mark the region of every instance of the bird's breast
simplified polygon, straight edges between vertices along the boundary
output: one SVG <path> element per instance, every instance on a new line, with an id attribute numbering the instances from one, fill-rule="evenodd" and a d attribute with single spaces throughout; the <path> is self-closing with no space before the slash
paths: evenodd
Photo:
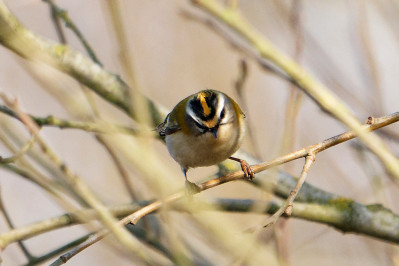
<path id="1" fill-rule="evenodd" d="M 243 137 L 243 130 L 236 124 L 233 123 L 220 126 L 216 139 L 210 132 L 195 136 L 187 134 L 183 132 L 178 132 L 174 134 L 166 136 L 166 143 L 168 150 L 171 155 L 182 167 L 187 169 L 193 167 L 214 165 L 228 158 L 238 149 Z"/>

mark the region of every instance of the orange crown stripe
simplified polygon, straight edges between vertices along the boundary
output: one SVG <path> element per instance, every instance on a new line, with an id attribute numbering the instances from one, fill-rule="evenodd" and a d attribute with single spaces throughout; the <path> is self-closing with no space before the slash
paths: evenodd
<path id="1" fill-rule="evenodd" d="M 200 93 L 197 97 L 200 101 L 204 112 L 205 117 L 206 116 L 210 114 L 211 110 L 206 102 L 205 95 L 204 93 Z"/>

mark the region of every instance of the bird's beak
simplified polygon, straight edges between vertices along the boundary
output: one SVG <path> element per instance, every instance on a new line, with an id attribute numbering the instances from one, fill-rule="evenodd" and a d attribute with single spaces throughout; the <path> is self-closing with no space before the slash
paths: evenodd
<path id="1" fill-rule="evenodd" d="M 212 134 L 215 138 L 216 140 L 217 138 L 218 129 L 216 129 L 211 131 Z"/>

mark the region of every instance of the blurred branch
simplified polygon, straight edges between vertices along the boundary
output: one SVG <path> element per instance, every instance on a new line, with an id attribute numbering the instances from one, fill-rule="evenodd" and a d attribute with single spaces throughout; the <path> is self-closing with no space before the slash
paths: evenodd
<path id="1" fill-rule="evenodd" d="M 17 19 L 13 16 L 5 5 L 3 1 L 0 1 L 0 43 L 22 57 L 31 61 L 50 66 L 74 78 L 91 89 L 107 101 L 113 104 L 123 110 L 133 118 L 137 118 L 139 115 L 132 108 L 128 94 L 128 89 L 126 84 L 117 76 L 106 71 L 100 66 L 80 53 L 75 51 L 67 46 L 48 41 L 36 35 L 21 25 Z M 144 97 L 145 103 L 147 104 L 150 112 L 152 125 L 149 126 L 154 127 L 163 121 L 163 119 L 166 115 L 166 110 L 162 110 L 160 107 L 156 107 L 153 102 Z M 136 95 L 132 95 L 132 97 L 143 97 L 139 92 L 135 91 Z"/>
<path id="2" fill-rule="evenodd" d="M 123 165 L 116 152 L 112 149 L 111 145 L 102 138 L 101 137 L 97 135 L 96 138 L 103 146 L 111 157 L 121 177 L 127 191 L 132 201 L 133 200 L 137 200 L 137 196 L 134 190 L 134 186 L 130 178 L 127 170 Z"/>
<path id="3" fill-rule="evenodd" d="M 117 224 L 117 221 L 98 198 L 94 194 L 85 182 L 70 170 L 63 161 L 50 147 L 39 135 L 39 128 L 32 118 L 20 110 L 16 100 L 9 100 L 4 94 L 0 94 L 0 96 L 8 106 L 13 108 L 13 110 L 17 115 L 20 121 L 22 121 L 28 130 L 36 139 L 38 144 L 42 150 L 42 151 L 61 172 L 68 183 L 80 197 L 98 212 L 100 220 L 102 221 L 103 225 L 110 229 L 117 239 L 128 249 L 139 256 L 145 261 L 149 262 L 149 258 L 138 248 L 137 241 L 125 228 Z"/>
<path id="4" fill-rule="evenodd" d="M 185 10 L 180 13 L 185 19 L 201 23 L 205 25 L 209 29 L 217 34 L 226 40 L 230 44 L 233 49 L 247 57 L 254 59 L 262 68 L 279 77 L 293 84 L 296 84 L 293 80 L 262 57 L 255 50 L 248 47 L 238 40 L 226 32 L 219 24 L 212 20 Z"/>
<path id="5" fill-rule="evenodd" d="M 120 1 L 106 0 L 107 10 L 111 17 L 112 24 L 119 48 L 119 60 L 127 77 L 127 79 L 129 86 L 129 96 L 141 94 L 137 89 L 136 73 L 132 59 L 133 57 L 126 33 L 125 25 L 122 18 L 122 10 Z M 105 139 L 97 138 L 103 144 L 108 151 L 117 168 L 128 192 L 132 200 L 137 200 L 137 191 L 135 191 L 133 184 L 128 175 L 116 152 L 112 150 L 110 145 L 107 145 Z M 133 112 L 140 112 L 137 122 L 141 124 L 151 124 L 149 114 L 147 103 L 143 96 L 130 99 L 133 103 Z"/>
<path id="6" fill-rule="evenodd" d="M 12 156 L 11 157 L 3 158 L 0 155 L 0 164 L 7 164 L 12 163 L 16 161 L 24 155 L 29 149 L 33 147 L 33 145 L 35 142 L 35 136 L 32 136 L 28 142 L 16 153 Z"/>
<path id="7" fill-rule="evenodd" d="M 76 208 L 72 208 L 64 196 L 66 195 L 70 196 L 82 205 L 87 207 L 87 204 L 67 183 L 60 175 L 59 171 L 45 159 L 45 155 L 41 152 L 33 148 L 28 151 L 28 154 L 19 158 L 12 164 L 0 164 L 0 167 L 16 174 L 37 185 L 43 189 L 56 199 L 59 204 L 68 210 L 73 210 Z M 16 155 L 25 140 L 17 136 L 19 135 L 15 129 L 3 121 L 0 121 L 1 127 L 0 136 L 0 140 L 6 148 Z M 49 176 L 47 176 L 38 169 L 38 166 L 42 166 L 49 172 Z M 28 156 L 36 162 L 36 164 L 27 159 Z M 53 180 L 59 176 L 58 180 Z"/>
<path id="8" fill-rule="evenodd" d="M 134 89 L 137 89 L 137 84 L 134 65 L 132 59 L 133 57 L 126 33 L 125 24 L 123 23 L 122 14 L 121 15 L 122 10 L 120 6 L 122 4 L 118 1 L 106 0 L 106 2 L 110 16 L 116 39 L 117 39 L 119 47 L 119 59 L 122 65 L 123 69 L 127 76 L 129 85 Z"/>
<path id="9" fill-rule="evenodd" d="M 71 28 L 71 29 L 82 43 L 91 59 L 98 64 L 102 66 L 102 64 L 97 58 L 93 50 L 73 21 L 68 16 L 66 11 L 61 9 L 55 5 L 54 1 L 50 0 L 42 0 L 49 4 L 52 12 L 53 18 L 54 23 L 61 42 L 64 44 L 67 44 L 63 31 L 59 24 L 59 18 L 62 18 L 65 22 L 67 27 Z M 98 141 L 106 150 L 110 155 L 119 173 L 132 200 L 136 199 L 134 192 L 133 185 L 129 177 L 125 168 L 113 149 L 101 135 L 96 134 L 96 138 Z M 94 114 L 96 119 L 101 119 L 101 115 L 97 107 L 93 97 L 92 92 L 82 85 L 80 85 L 87 99 Z"/>
<path id="10" fill-rule="evenodd" d="M 363 234 L 395 243 L 399 243 L 399 230 L 395 229 L 399 221 L 399 216 L 395 214 L 390 210 L 378 204 L 364 205 L 346 198 L 333 195 L 327 202 L 312 203 L 295 202 L 295 207 L 292 211 L 292 217 L 316 222 L 332 226 L 338 230 L 343 232 Z M 10 244 L 20 240 L 28 239 L 46 232 L 81 223 L 77 217 L 83 214 L 90 219 L 94 219 L 99 218 L 94 209 L 85 209 L 73 213 L 69 213 L 35 223 L 0 234 L 0 248 L 4 249 Z M 274 214 L 283 206 L 283 202 L 279 200 L 268 202 L 258 200 L 244 199 L 197 199 L 193 203 L 198 210 L 214 210 L 216 206 L 219 210 L 230 212 L 261 213 Z M 138 210 L 149 203 L 148 201 L 143 201 L 138 203 L 125 204 L 109 207 L 109 211 L 118 217 L 121 217 Z M 180 204 L 176 202 L 171 206 L 173 211 L 186 211 L 184 204 Z"/>
<path id="11" fill-rule="evenodd" d="M 254 173 L 259 173 L 275 166 L 283 164 L 299 158 L 305 157 L 310 155 L 310 159 L 314 155 L 343 142 L 350 140 L 356 137 L 356 132 L 350 131 L 325 140 L 317 144 L 309 146 L 295 152 L 282 156 L 270 161 L 251 166 Z M 118 224 L 122 225 L 131 224 L 136 225 L 139 220 L 147 215 L 156 211 L 166 204 L 171 204 L 187 196 L 185 191 L 181 191 L 154 202 L 136 211 L 120 220 Z M 220 185 L 229 182 L 242 179 L 246 180 L 245 175 L 241 170 L 233 173 L 207 181 L 199 185 L 199 193 L 206 190 Z M 399 121 L 399 112 L 398 112 L 388 116 L 379 118 L 368 117 L 367 124 L 363 126 L 362 130 L 369 132 L 396 122 Z M 68 260 L 86 248 L 94 244 L 104 238 L 109 232 L 105 229 L 100 231 L 89 239 L 64 255 L 64 260 Z M 302 185 L 305 177 L 308 166 L 312 163 L 308 161 L 304 172 L 303 178 L 295 182 L 296 184 L 293 191 L 290 187 L 290 195 L 286 202 L 288 207 L 298 192 L 294 189 L 299 189 Z M 311 195 L 307 192 L 307 196 L 311 197 L 317 195 Z M 327 194 L 322 192 L 322 197 L 327 196 Z M 349 204 L 345 201 L 346 206 L 352 206 Z M 284 179 L 284 181 L 288 181 L 288 179 Z M 285 206 L 284 211 L 287 209 Z M 378 225 L 382 225 L 380 222 Z"/>
<path id="12" fill-rule="evenodd" d="M 73 77 L 89 87 L 105 99 L 122 109 L 133 117 L 140 116 L 132 110 L 129 99 L 126 96 L 126 84 L 117 77 L 107 72 L 82 55 L 65 46 L 53 44 L 38 37 L 20 25 L 16 19 L 11 15 L 2 2 L 0 2 L 0 43 L 1 43 L 16 53 L 29 60 L 50 65 L 63 72 Z M 160 110 L 157 106 L 147 99 L 151 112 L 153 125 L 160 123 L 166 112 Z M 234 175 L 216 182 L 215 185 L 242 178 Z M 276 165 L 284 161 L 280 156 L 279 161 L 269 165 Z M 169 197 L 170 201 L 174 201 L 181 197 L 179 193 L 177 198 Z M 164 203 L 162 200 L 156 209 Z M 208 184 L 209 188 L 213 186 L 205 182 L 204 184 Z M 286 161 L 293 160 L 295 157 L 288 159 Z M 305 154 L 300 155 L 305 157 Z M 336 143 L 330 146 L 338 144 Z"/>
<path id="13" fill-rule="evenodd" d="M 59 254 L 60 254 L 65 251 L 78 245 L 87 239 L 93 233 L 90 233 L 86 235 L 68 243 L 45 254 L 40 256 L 30 258 L 30 259 L 26 265 L 24 266 L 28 266 L 32 265 L 33 266 L 48 260 Z"/>
<path id="14" fill-rule="evenodd" d="M 399 161 L 379 138 L 374 134 L 367 134 L 362 128 L 361 124 L 344 103 L 340 100 L 326 87 L 318 81 L 292 60 L 281 52 L 249 24 L 243 18 L 238 11 L 225 8 L 217 2 L 210 0 L 191 0 L 192 3 L 198 6 L 214 16 L 234 30 L 242 37 L 252 44 L 262 57 L 271 61 L 293 79 L 302 90 L 307 94 L 324 110 L 332 115 L 356 133 L 365 144 L 381 161 L 390 174 L 399 179 Z"/>
<path id="15" fill-rule="evenodd" d="M 0 165 L 0 167 L 14 173 L 27 180 L 34 183 L 47 192 L 63 204 L 66 209 L 74 209 L 64 196 L 63 194 L 71 195 L 67 193 L 69 192 L 69 190 L 68 190 L 63 186 L 48 179 L 39 178 L 37 177 L 29 171 L 29 172 L 24 169 L 15 166 L 11 164 L 7 164 L 5 165 Z M 76 199 L 76 197 L 73 198 Z"/>
<path id="16" fill-rule="evenodd" d="M 379 115 L 384 113 L 384 102 L 383 98 L 384 92 L 381 85 L 381 73 L 380 75 L 377 59 L 376 50 L 373 44 L 367 8 L 367 3 L 360 0 L 349 2 L 349 7 L 354 19 L 353 23 L 356 28 L 355 36 L 358 35 L 360 42 L 360 47 L 355 47 L 357 53 L 361 55 L 361 57 L 358 63 L 363 73 L 362 79 L 365 84 L 365 87 L 372 89 L 369 105 L 374 109 L 374 114 Z"/>
<path id="17" fill-rule="evenodd" d="M 295 83 L 289 83 L 289 95 L 286 101 L 285 111 L 284 124 L 280 154 L 284 154 L 290 151 L 294 151 L 297 133 L 297 127 L 296 127 L 301 104 L 303 100 L 303 92 L 297 88 Z M 294 46 L 293 57 L 297 63 L 301 61 L 304 46 L 303 27 L 302 23 L 304 14 L 303 9 L 303 4 L 302 0 L 292 0 L 290 3 L 288 15 L 289 23 L 294 41 Z M 281 265 L 291 265 L 290 260 L 290 242 L 291 234 L 289 233 L 288 220 L 282 220 L 274 229 L 278 257 Z M 286 4 L 277 0 L 273 1 L 277 5 L 282 5 L 286 6 Z M 289 163 L 282 168 L 288 170 L 290 166 Z M 274 222 L 276 222 L 279 216 L 274 214 L 273 216 L 277 217 Z M 260 227 L 259 232 L 262 230 Z"/>
<path id="18" fill-rule="evenodd" d="M 290 151 L 294 148 L 296 132 L 296 124 L 299 111 L 302 101 L 303 97 L 303 93 L 296 88 L 295 84 L 291 84 L 290 88 L 289 97 L 286 103 L 285 112 L 284 126 L 284 130 L 282 140 L 281 154 L 283 154 Z M 303 15 L 302 8 L 303 4 L 301 0 L 292 0 L 289 15 L 289 24 L 292 29 L 293 35 L 295 41 L 294 52 L 294 57 L 297 62 L 299 62 L 303 52 L 303 32 L 302 21 L 301 16 Z M 283 5 L 284 4 L 278 1 L 277 2 Z"/>
<path id="19" fill-rule="evenodd" d="M 54 44 L 46 41 L 24 28 L 8 10 L 5 6 L 3 2 L 0 2 L 0 43 L 1 43 L 16 53 L 27 59 L 48 64 L 69 75 L 88 86 L 94 91 L 107 100 L 129 113 L 129 104 L 125 102 L 124 93 L 126 89 L 126 84 L 122 82 L 119 78 L 107 72 L 80 54 L 65 46 Z M 152 112 L 153 124 L 156 125 L 161 122 L 167 111 L 148 100 Z"/>
<path id="20" fill-rule="evenodd" d="M 270 161 L 250 166 L 256 174 L 257 173 L 278 165 L 300 158 L 308 156 L 310 154 L 316 154 L 341 143 L 347 141 L 356 137 L 356 132 L 350 131 L 345 133 L 335 136 L 324 141 L 304 148 L 297 151 L 274 159 Z M 165 198 L 165 199 L 157 201 L 126 217 L 122 221 L 135 224 L 144 216 L 152 212 L 160 207 L 164 204 L 176 201 L 184 196 L 184 192 L 179 192 Z M 399 121 L 399 112 L 385 117 L 377 118 L 368 117 L 367 125 L 363 126 L 362 130 L 369 132 L 393 123 Z M 217 186 L 224 183 L 245 178 L 243 171 L 238 171 L 233 173 L 214 179 L 205 182 L 199 185 L 200 191 L 203 191 Z"/>
<path id="21" fill-rule="evenodd" d="M 241 59 L 239 66 L 240 72 L 239 76 L 235 82 L 234 85 L 239 98 L 239 103 L 243 110 L 248 110 L 247 100 L 244 93 L 245 89 L 245 83 L 247 79 L 248 73 L 248 65 L 245 59 Z M 254 135 L 251 121 L 250 117 L 246 117 L 247 121 L 246 126 L 247 124 L 247 132 L 249 139 L 249 140 L 252 152 L 253 151 L 257 158 L 261 158 L 261 154 L 259 148 L 260 147 L 258 144 Z"/>
<path id="22" fill-rule="evenodd" d="M 63 20 L 65 24 L 65 26 L 71 29 L 79 39 L 92 60 L 99 65 L 102 66 L 102 64 L 98 59 L 94 51 L 89 44 L 86 39 L 80 31 L 75 24 L 69 17 L 67 11 L 62 9 L 57 6 L 53 0 L 41 0 L 48 3 L 51 8 L 52 13 L 54 19 L 54 15 Z M 60 38 L 63 43 L 67 43 L 66 42 L 63 32 L 59 30 L 57 30 L 58 33 Z M 56 24 L 57 25 L 58 20 L 56 19 L 55 18 Z"/>
<path id="23" fill-rule="evenodd" d="M 88 122 L 74 121 L 62 119 L 56 117 L 52 115 L 45 117 L 40 117 L 29 115 L 34 122 L 40 127 L 47 126 L 53 127 L 57 127 L 61 129 L 80 129 L 88 132 L 103 133 L 113 133 L 132 134 L 136 134 L 137 132 L 135 129 L 128 127 L 116 125 L 105 122 Z M 0 105 L 0 112 L 1 112 L 19 120 L 20 120 L 16 112 L 6 106 Z"/>

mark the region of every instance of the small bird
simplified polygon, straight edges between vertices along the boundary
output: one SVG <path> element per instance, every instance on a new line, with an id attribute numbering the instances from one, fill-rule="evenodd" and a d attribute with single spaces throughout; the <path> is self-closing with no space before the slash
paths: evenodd
<path id="1" fill-rule="evenodd" d="M 199 191 L 199 187 L 195 184 L 187 180 L 187 170 L 191 168 L 214 165 L 228 158 L 240 162 L 243 171 L 248 179 L 252 179 L 254 175 L 253 171 L 246 161 L 230 156 L 238 150 L 245 134 L 245 116 L 237 103 L 227 95 L 219 91 L 208 89 L 191 95 L 179 102 L 156 129 L 161 137 L 165 137 L 165 140 L 168 151 L 175 161 L 179 163 L 184 174 L 187 187 L 193 191 Z"/>

